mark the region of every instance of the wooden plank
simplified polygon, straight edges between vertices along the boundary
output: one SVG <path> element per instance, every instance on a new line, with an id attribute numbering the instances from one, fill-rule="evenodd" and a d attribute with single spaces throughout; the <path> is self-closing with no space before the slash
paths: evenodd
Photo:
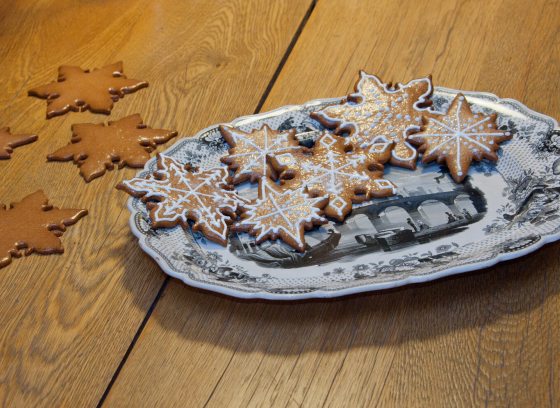
<path id="1" fill-rule="evenodd" d="M 338 300 L 282 304 L 239 301 L 191 289 L 175 281 L 171 282 L 108 397 L 109 405 L 278 406 L 435 406 L 510 405 L 551 406 L 559 404 L 558 379 L 560 372 L 560 315 L 558 243 L 527 257 L 480 272 L 423 285 Z M 361 68 L 393 81 L 402 81 L 433 72 L 436 84 L 459 88 L 483 90 L 518 99 L 537 110 L 557 116 L 560 106 L 555 80 L 560 76 L 557 24 L 560 2 L 532 1 L 530 7 L 522 0 L 484 2 L 440 1 L 417 1 L 413 4 L 392 1 L 320 0 L 262 109 L 267 110 L 320 97 L 344 95 L 351 89 Z"/>
<path id="2" fill-rule="evenodd" d="M 135 174 L 135 170 L 114 171 L 88 185 L 83 182 L 76 167 L 67 163 L 46 163 L 46 154 L 69 142 L 71 123 L 107 120 L 106 116 L 75 112 L 46 122 L 44 101 L 26 97 L 27 89 L 55 80 L 58 65 L 66 64 L 96 67 L 123 59 L 128 76 L 150 81 L 149 87 L 116 103 L 111 120 L 139 111 L 148 125 L 177 129 L 183 135 L 191 134 L 207 125 L 253 111 L 261 98 L 309 6 L 309 2 L 290 1 L 278 2 L 236 0 L 215 2 L 197 1 L 106 1 L 84 4 L 71 1 L 41 2 L 5 2 L 0 5 L 0 123 L 11 126 L 15 132 L 37 132 L 40 137 L 37 143 L 17 149 L 12 159 L 1 163 L 0 202 L 16 201 L 42 187 L 55 205 L 90 209 L 90 214 L 63 236 L 66 253 L 62 256 L 33 256 L 17 260 L 0 271 L 0 300 L 3 310 L 0 322 L 0 406 L 89 406 L 97 404 L 164 280 L 159 268 L 139 248 L 128 227 L 127 197 L 113 188 L 117 182 Z"/>

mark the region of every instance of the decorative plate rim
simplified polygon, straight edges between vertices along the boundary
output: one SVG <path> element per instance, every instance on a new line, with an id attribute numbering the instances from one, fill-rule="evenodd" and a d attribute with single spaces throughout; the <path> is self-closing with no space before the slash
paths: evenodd
<path id="1" fill-rule="evenodd" d="M 127 207 L 130 212 L 129 225 L 142 250 L 152 257 L 166 274 L 181 281 L 189 286 L 241 299 L 258 299 L 276 301 L 335 298 L 361 293 L 395 288 L 407 285 L 429 282 L 449 276 L 461 274 L 490 267 L 502 262 L 516 259 L 536 251 L 545 245 L 560 240 L 560 232 L 544 236 L 540 236 L 539 240 L 528 246 L 512 252 L 500 253 L 493 258 L 486 260 L 452 267 L 425 275 L 413 276 L 385 282 L 370 283 L 329 291 L 321 289 L 302 293 L 276 293 L 264 291 L 246 292 L 208 282 L 191 279 L 188 274 L 176 272 L 161 258 L 159 254 L 147 245 L 145 241 L 146 235 L 139 230 L 135 222 L 136 211 L 133 207 L 135 197 L 130 197 L 127 201 Z M 331 102 L 341 101 L 341 97 L 314 99 L 299 105 L 295 104 L 279 107 L 269 111 L 251 115 L 246 115 L 239 117 L 228 123 L 220 123 L 225 125 L 236 126 L 242 125 L 244 121 L 266 118 L 290 111 Z M 519 105 L 524 108 L 527 112 L 552 122 L 555 130 L 560 128 L 557 120 L 549 116 L 533 110 L 517 100 L 510 98 L 501 98 L 490 92 L 467 91 L 438 86 L 433 90 L 445 93 L 454 94 L 461 92 L 467 96 L 484 96 L 502 102 L 508 102 Z M 195 138 L 221 124 L 212 124 L 188 138 Z M 153 156 L 137 174 L 145 172 L 157 158 Z M 181 138 L 166 149 L 163 153 L 173 148 L 186 138 Z"/>

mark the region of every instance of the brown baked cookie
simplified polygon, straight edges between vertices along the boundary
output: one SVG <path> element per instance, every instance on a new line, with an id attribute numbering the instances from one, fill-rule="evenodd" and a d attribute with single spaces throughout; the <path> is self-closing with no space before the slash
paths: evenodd
<path id="1" fill-rule="evenodd" d="M 458 94 L 452 102 L 446 114 L 442 115 L 430 114 L 425 117 L 427 123 L 423 131 L 409 136 L 410 141 L 419 146 L 419 151 L 423 153 L 422 161 L 426 163 L 436 160 L 447 165 L 454 180 L 459 184 L 467 175 L 469 167 L 473 159 L 478 161 L 485 159 L 497 162 L 498 158 L 495 152 L 499 149 L 499 143 L 512 138 L 511 132 L 499 130 L 496 124 L 496 114 L 489 115 L 473 113 L 466 99 L 462 94 Z"/>
<path id="2" fill-rule="evenodd" d="M 59 66 L 57 81 L 52 83 L 34 88 L 28 91 L 28 95 L 47 99 L 47 119 L 63 114 L 71 110 L 75 112 L 89 110 L 95 113 L 109 114 L 113 107 L 113 103 L 128 94 L 148 86 L 147 82 L 134 79 L 128 79 L 123 73 L 123 62 L 118 62 L 92 71 L 84 70 L 77 66 Z"/>
<path id="3" fill-rule="evenodd" d="M 121 182 L 116 188 L 123 190 L 136 197 L 141 197 L 147 204 L 153 228 L 166 228 L 180 225 L 187 229 L 189 219 L 194 222 L 192 230 L 202 232 L 206 238 L 225 246 L 229 231 L 229 225 L 233 222 L 240 200 L 234 191 L 229 191 L 229 175 L 227 169 L 223 167 L 195 172 L 188 171 L 185 166 L 170 157 L 163 155 L 158 155 L 158 170 L 151 176 L 146 179 L 140 178 L 135 178 Z"/>
<path id="4" fill-rule="evenodd" d="M 152 129 L 144 125 L 139 114 L 135 114 L 115 121 L 109 121 L 107 126 L 103 124 L 72 124 L 72 134 L 71 143 L 46 156 L 49 161 L 67 161 L 72 160 L 79 166 L 82 177 L 88 182 L 105 174 L 106 170 L 112 170 L 116 164 L 118 168 L 128 167 L 139 168 L 143 167 L 158 144 L 165 143 L 177 135 L 176 131 L 160 129 Z"/>
<path id="5" fill-rule="evenodd" d="M 14 203 L 7 207 L 0 204 L 0 263 L 0 268 L 9 264 L 13 257 L 27 256 L 33 253 L 46 254 L 60 253 L 64 252 L 60 237 L 68 226 L 72 225 L 87 214 L 87 210 L 79 209 L 59 209 L 48 204 L 48 199 L 41 190 L 29 195 L 18 203 Z"/>
<path id="6" fill-rule="evenodd" d="M 310 153 L 297 152 L 274 155 L 270 157 L 270 162 L 273 168 L 280 173 L 281 184 L 289 188 L 306 187 L 312 196 L 329 196 L 329 201 L 324 210 L 325 214 L 342 222 L 352 210 L 352 203 L 357 203 L 375 197 L 385 197 L 395 194 L 395 187 L 393 183 L 383 178 L 383 163 L 387 162 L 391 156 L 392 143 L 380 137 L 372 144 L 370 149 L 366 151 L 355 149 L 345 138 L 324 132 L 316 141 Z"/>
<path id="7" fill-rule="evenodd" d="M 262 177 L 259 181 L 259 192 L 258 199 L 250 203 L 241 204 L 241 220 L 233 225 L 233 230 L 247 232 L 256 237 L 257 244 L 270 240 L 280 239 L 298 251 L 302 253 L 305 249 L 304 233 L 315 226 L 322 225 L 328 221 L 322 217 L 322 209 L 327 203 L 328 197 L 310 197 L 302 187 L 294 190 L 282 188 L 266 177 Z"/>
<path id="8" fill-rule="evenodd" d="M 422 125 L 422 112 L 431 105 L 432 83 L 430 76 L 413 80 L 404 85 L 399 83 L 394 86 L 390 84 L 384 84 L 377 76 L 367 74 L 361 70 L 360 78 L 355 87 L 355 93 L 348 95 L 347 100 L 339 105 L 330 106 L 318 112 L 314 112 L 310 115 L 328 128 L 333 128 L 337 134 L 349 133 L 352 143 L 358 147 L 368 150 L 377 138 L 381 136 L 394 143 L 390 162 L 394 165 L 411 169 L 416 168 L 417 151 L 406 141 L 408 134 L 419 131 Z"/>
<path id="9" fill-rule="evenodd" d="M 14 148 L 27 144 L 31 143 L 37 140 L 39 136 L 32 134 L 10 134 L 10 127 L 0 128 L 0 159 L 10 159 Z"/>
<path id="10" fill-rule="evenodd" d="M 247 180 L 254 182 L 265 176 L 275 179 L 278 177 L 267 161 L 267 156 L 273 154 L 277 154 L 291 151 L 292 152 L 304 150 L 295 137 L 295 129 L 283 132 L 270 129 L 269 125 L 264 125 L 259 130 L 254 130 L 249 133 L 230 127 L 220 126 L 220 131 L 224 139 L 230 145 L 229 154 L 222 158 L 222 162 L 228 165 L 231 170 L 234 170 L 233 184 L 238 184 Z"/>

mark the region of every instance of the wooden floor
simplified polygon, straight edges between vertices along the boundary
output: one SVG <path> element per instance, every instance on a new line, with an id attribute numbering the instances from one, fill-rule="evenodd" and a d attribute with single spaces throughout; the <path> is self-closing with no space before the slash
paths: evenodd
<path id="1" fill-rule="evenodd" d="M 552 244 L 527 257 L 465 276 L 395 290 L 328 301 L 314 301 L 291 304 L 240 301 L 196 290 L 167 277 L 139 248 L 127 225 L 126 195 L 113 188 L 118 181 L 135 175 L 134 169 L 114 171 L 86 185 L 70 163 L 46 163 L 46 154 L 70 141 L 70 124 L 106 120 L 101 114 L 73 113 L 45 121 L 45 101 L 27 97 L 27 90 L 53 80 L 61 63 L 93 68 L 123 59 L 128 76 L 148 80 L 151 86 L 116 103 L 111 119 L 138 112 L 153 127 L 177 129 L 181 135 L 190 135 L 204 127 L 240 116 L 317 98 L 345 95 L 352 87 L 359 69 L 380 74 L 385 80 L 401 81 L 432 73 L 436 85 L 489 92 L 516 99 L 545 114 L 560 117 L 560 1 L 537 0 L 425 0 L 405 1 L 383 0 L 222 0 L 131 0 L 90 2 L 14 0 L 0 2 L 0 126 L 11 126 L 17 133 L 38 132 L 39 141 L 16 150 L 12 160 L 0 162 L 0 202 L 15 202 L 41 187 L 56 205 L 89 209 L 90 214 L 64 235 L 64 256 L 29 256 L 0 270 L 0 405 L 8 407 L 174 406 L 382 406 L 537 406 L 560 406 L 560 244 Z"/>

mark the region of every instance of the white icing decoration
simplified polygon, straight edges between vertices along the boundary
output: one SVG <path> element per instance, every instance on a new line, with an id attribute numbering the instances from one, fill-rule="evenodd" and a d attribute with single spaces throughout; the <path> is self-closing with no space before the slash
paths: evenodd
<path id="1" fill-rule="evenodd" d="M 299 146 L 286 146 L 281 144 L 288 142 L 288 133 L 282 133 L 272 136 L 272 143 L 268 127 L 264 126 L 263 129 L 264 134 L 263 136 L 264 146 L 261 147 L 252 140 L 244 133 L 232 128 L 228 128 L 236 144 L 240 142 L 246 145 L 249 145 L 255 149 L 250 152 L 228 155 L 228 157 L 233 158 L 252 155 L 257 155 L 248 163 L 237 170 L 237 174 L 244 174 L 253 173 L 255 168 L 263 174 L 266 174 L 267 166 L 267 155 L 284 152 L 291 150 L 298 150 L 302 148 Z"/>
<path id="2" fill-rule="evenodd" d="M 197 218 L 197 223 L 208 228 L 213 233 L 225 240 L 227 236 L 228 228 L 226 221 L 229 217 L 223 214 L 219 209 L 225 209 L 235 212 L 240 202 L 233 192 L 224 190 L 220 187 L 227 185 L 228 171 L 224 168 L 215 168 L 195 173 L 186 172 L 183 165 L 168 156 L 160 155 L 159 159 L 162 166 L 156 172 L 161 180 L 152 177 L 147 179 L 137 178 L 123 181 L 123 184 L 131 190 L 140 193 L 145 193 L 144 198 L 164 198 L 157 205 L 156 217 L 155 222 L 170 222 L 181 221 L 186 225 L 189 213 Z M 201 183 L 195 184 L 186 177 L 187 173 L 200 179 Z M 213 194 L 201 193 L 200 189 L 205 186 L 212 187 Z M 203 198 L 211 198 L 211 207 L 204 204 Z M 168 182 L 172 178 L 178 178 L 179 182 L 172 185 Z M 176 193 L 172 200 L 168 195 L 172 192 Z"/>
<path id="3" fill-rule="evenodd" d="M 508 134 L 498 132 L 488 133 L 482 132 L 486 129 L 481 125 L 490 120 L 491 116 L 486 116 L 482 119 L 474 123 L 468 121 L 465 123 L 461 123 L 461 111 L 463 103 L 465 103 L 465 98 L 459 97 L 455 120 L 455 129 L 442 122 L 432 117 L 430 121 L 439 127 L 440 133 L 434 133 L 430 134 L 422 133 L 410 135 L 409 139 L 439 138 L 440 143 L 434 147 L 430 149 L 430 154 L 438 154 L 442 155 L 450 151 L 450 145 L 455 144 L 456 154 L 456 165 L 458 169 L 462 168 L 460 161 L 461 157 L 461 143 L 465 146 L 475 145 L 488 153 L 494 151 L 479 141 L 481 138 L 503 136 Z M 493 145 L 495 140 L 490 139 L 487 143 Z M 477 128 L 483 131 L 478 133 Z M 456 173 L 461 176 L 463 172 Z"/>
<path id="4" fill-rule="evenodd" d="M 418 98 L 413 104 L 413 108 L 420 113 L 427 110 L 427 108 L 420 108 L 422 104 L 426 103 L 433 91 L 432 83 L 429 78 L 423 78 L 415 79 L 405 84 L 397 83 L 395 87 L 389 88 L 388 84 L 382 83 L 378 77 L 360 71 L 360 80 L 357 86 L 357 91 L 351 95 L 354 97 L 359 97 L 361 102 L 357 103 L 345 102 L 349 106 L 358 106 L 368 102 L 380 105 L 383 101 L 383 96 L 381 92 L 388 94 L 404 93 L 401 97 L 405 99 L 409 97 L 407 90 L 414 85 L 421 82 L 428 83 L 427 91 Z M 340 121 L 339 128 L 351 126 L 355 129 L 351 137 L 355 137 L 359 145 L 365 149 L 371 144 L 368 137 L 361 137 L 371 135 L 372 133 L 366 133 L 366 129 L 361 129 L 359 124 L 344 117 L 335 117 Z M 413 124 L 409 124 L 401 133 L 403 141 L 399 141 L 404 144 L 410 152 L 408 157 L 404 157 L 398 156 L 398 152 L 392 151 L 392 157 L 399 161 L 415 161 L 417 156 L 415 149 L 409 144 L 404 141 L 409 133 L 420 131 L 420 126 Z M 363 90 L 363 85 L 368 80 L 373 80 L 380 88 L 378 93 L 371 92 L 366 95 Z M 389 112 L 383 120 L 382 123 L 388 123 L 388 119 L 392 118 L 395 113 L 391 111 L 391 107 L 387 106 L 382 110 Z M 328 116 L 328 107 L 322 111 L 316 112 L 317 115 L 328 121 L 333 119 Z M 418 123 L 423 120 L 419 116 L 413 119 Z M 369 124 L 370 129 L 374 129 L 377 122 Z M 378 118 L 382 116 L 382 112 L 377 112 L 375 116 Z M 412 119 L 408 114 L 404 116 L 407 121 Z M 396 115 L 399 120 L 403 117 L 400 113 Z M 393 101 L 392 106 L 394 107 L 398 105 Z"/>

